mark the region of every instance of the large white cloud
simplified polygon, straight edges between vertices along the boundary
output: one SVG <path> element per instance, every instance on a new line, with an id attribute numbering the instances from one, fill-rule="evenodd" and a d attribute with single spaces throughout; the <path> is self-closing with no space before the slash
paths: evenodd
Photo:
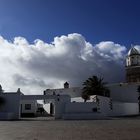
<path id="1" fill-rule="evenodd" d="M 53 43 L 46 43 L 39 39 L 35 40 L 33 44 L 30 44 L 25 38 L 21 37 L 15 37 L 12 42 L 5 39 L 1 36 L 0 39 L 0 81 L 4 88 L 8 90 L 15 90 L 19 87 L 28 94 L 38 94 L 47 88 L 57 88 L 62 87 L 64 82 L 67 81 L 69 82 L 71 86 L 76 86 L 81 85 L 83 81 L 87 79 L 89 76 L 94 75 L 103 76 L 107 82 L 119 82 L 124 80 L 125 72 L 124 74 L 125 56 L 127 51 L 126 47 L 119 44 L 115 44 L 114 42 L 108 41 L 101 42 L 97 44 L 93 45 L 85 40 L 85 39 L 82 35 L 75 33 L 65 36 L 55 37 Z"/>

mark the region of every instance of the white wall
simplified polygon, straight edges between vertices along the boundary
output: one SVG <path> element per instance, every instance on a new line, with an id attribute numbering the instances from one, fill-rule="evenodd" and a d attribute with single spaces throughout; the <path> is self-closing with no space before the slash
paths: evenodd
<path id="1" fill-rule="evenodd" d="M 65 108 L 65 106 L 66 102 L 55 102 L 54 109 L 54 113 L 55 119 L 61 119 L 63 114 L 64 114 Z"/>
<path id="2" fill-rule="evenodd" d="M 140 85 L 140 83 L 138 84 L 130 84 L 124 83 L 126 84 L 120 84 L 108 85 L 109 88 L 111 92 L 110 95 L 111 93 L 111 97 L 113 101 L 128 102 L 134 102 L 134 103 L 138 102 L 138 94 L 137 89 L 138 85 Z"/>
<path id="3" fill-rule="evenodd" d="M 22 113 L 32 113 L 36 114 L 37 108 L 37 101 L 35 100 L 21 100 L 20 103 L 22 106 L 21 114 Z M 31 104 L 31 110 L 26 110 L 25 108 L 25 104 Z"/>
<path id="4" fill-rule="evenodd" d="M 73 97 L 75 98 L 71 98 L 71 102 L 84 102 L 84 99 L 81 97 Z M 88 100 L 87 99 L 87 101 L 88 101 Z"/>
<path id="5" fill-rule="evenodd" d="M 49 114 L 50 114 L 50 103 L 46 103 L 48 104 L 44 104 L 43 107 L 45 111 Z"/>
<path id="6" fill-rule="evenodd" d="M 62 114 L 64 113 L 65 105 L 66 103 L 70 102 L 71 99 L 69 95 L 59 95 L 61 96 L 57 96 L 55 99 L 55 101 L 53 101 L 54 105 L 54 114 L 56 119 L 62 118 Z M 50 106 L 48 105 L 43 105 L 45 106 L 45 110 L 48 112 L 50 112 Z M 46 102 L 48 103 L 49 102 L 50 104 L 50 101 Z"/>
<path id="7" fill-rule="evenodd" d="M 70 96 L 68 95 L 61 95 L 56 98 L 59 99 L 59 102 L 70 102 L 71 100 Z"/>
<path id="8" fill-rule="evenodd" d="M 61 118 L 66 119 L 92 119 L 98 116 L 98 117 L 100 116 L 101 117 L 100 113 L 94 112 L 93 114 L 93 108 L 96 108 L 97 107 L 96 103 L 78 103 L 80 102 L 74 103 L 70 103 L 56 102 L 55 105 L 55 119 L 63 119 Z"/>
<path id="9" fill-rule="evenodd" d="M 111 113 L 109 112 L 113 112 L 112 111 L 110 107 L 110 98 L 101 96 L 97 96 L 98 99 L 99 97 L 99 103 L 100 111 L 103 115 L 107 115 Z"/>
<path id="10" fill-rule="evenodd" d="M 100 113 L 105 114 L 111 113 L 110 112 L 110 98 L 105 97 L 101 96 L 97 96 L 97 97 L 99 100 L 99 104 L 96 104 L 98 103 L 92 101 L 92 95 L 91 98 L 90 102 L 75 102 L 67 103 L 65 106 L 65 113 L 80 113 L 78 112 L 85 113 L 89 113 L 93 112 L 92 109 L 96 107 L 99 109 Z"/>
<path id="11" fill-rule="evenodd" d="M 85 102 L 87 103 L 82 102 L 84 103 L 76 102 L 74 103 L 66 103 L 65 108 L 65 113 L 93 113 L 93 108 L 97 108 L 97 104 L 93 102 L 89 103 L 91 102 Z"/>
<path id="12" fill-rule="evenodd" d="M 0 113 L 2 113 L 2 116 L 6 116 L 6 114 L 9 115 L 8 119 L 19 119 L 20 115 L 20 94 L 14 93 L 8 93 L 10 94 L 2 93 L 4 94 L 0 94 L 0 97 L 3 97 L 5 100 L 5 104 L 0 107 Z"/>
<path id="13" fill-rule="evenodd" d="M 63 119 L 87 119 L 85 120 L 92 119 L 101 119 L 105 118 L 110 114 L 111 110 L 109 105 L 110 99 L 106 97 L 98 96 L 97 97 L 99 100 L 99 104 L 95 102 L 91 101 L 93 102 L 76 102 L 66 103 L 65 106 L 65 110 L 62 116 Z M 97 108 L 97 112 L 95 112 L 94 113 L 93 108 Z"/>
<path id="14" fill-rule="evenodd" d="M 138 103 L 128 103 L 114 102 L 113 105 L 113 111 L 111 115 L 114 116 L 118 116 L 133 115 L 138 115 L 139 114 L 139 110 Z"/>
<path id="15" fill-rule="evenodd" d="M 93 102 L 56 102 L 55 105 L 55 117 L 56 119 L 60 118 L 69 119 L 95 119 L 107 116 L 110 112 L 110 108 L 109 103 L 110 99 L 106 97 L 98 96 L 99 101 L 99 105 L 95 102 L 91 101 Z M 93 111 L 93 109 L 97 109 L 97 113 L 96 111 Z"/>
<path id="16" fill-rule="evenodd" d="M 55 93 L 57 96 L 57 94 L 62 95 L 68 95 L 72 97 L 77 97 L 81 96 L 82 91 L 82 87 L 70 87 L 72 88 L 68 88 L 56 89 L 49 89 L 45 91 L 46 95 L 51 95 Z"/>
<path id="17" fill-rule="evenodd" d="M 81 97 L 73 97 L 75 98 L 71 98 L 71 102 L 84 102 L 84 99 Z M 93 98 L 97 95 L 93 95 L 89 97 L 91 98 L 85 102 L 93 102 Z"/>

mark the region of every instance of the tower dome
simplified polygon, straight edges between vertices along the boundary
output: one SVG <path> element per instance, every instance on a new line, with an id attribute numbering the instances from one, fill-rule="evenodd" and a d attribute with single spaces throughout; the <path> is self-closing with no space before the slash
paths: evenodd
<path id="1" fill-rule="evenodd" d="M 134 47 L 132 47 L 129 51 L 127 56 L 126 59 L 126 66 L 133 66 L 136 65 L 134 66 L 138 65 L 136 66 L 140 65 L 140 52 Z"/>
<path id="2" fill-rule="evenodd" d="M 140 52 L 134 47 L 133 47 L 129 50 L 128 55 L 129 56 L 136 55 L 140 55 Z"/>

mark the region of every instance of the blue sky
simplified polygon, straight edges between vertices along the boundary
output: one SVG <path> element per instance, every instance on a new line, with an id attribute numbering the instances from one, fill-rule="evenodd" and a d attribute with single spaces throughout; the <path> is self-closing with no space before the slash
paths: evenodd
<path id="1" fill-rule="evenodd" d="M 79 33 L 83 35 L 86 39 L 88 41 L 94 44 L 103 41 L 112 41 L 116 43 L 130 47 L 130 44 L 140 44 L 140 0 L 0 0 L 0 34 L 7 39 L 12 39 L 16 36 L 21 36 L 25 37 L 28 41 L 32 42 L 38 38 L 47 42 L 53 41 L 54 37 L 57 36 L 66 35 L 70 33 Z"/>

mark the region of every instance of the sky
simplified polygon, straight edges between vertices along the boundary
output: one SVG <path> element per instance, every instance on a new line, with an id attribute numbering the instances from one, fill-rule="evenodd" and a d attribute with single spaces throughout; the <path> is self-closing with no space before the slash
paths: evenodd
<path id="1" fill-rule="evenodd" d="M 70 86 L 81 86 L 83 81 L 93 75 L 103 76 L 105 80 L 110 83 L 115 82 L 125 82 L 125 57 L 132 44 L 138 49 L 140 49 L 140 27 L 140 1 L 138 0 L 0 0 L 0 63 L 1 67 L 0 72 L 0 82 L 5 89 L 10 90 L 15 90 L 19 87 L 27 94 L 37 93 L 37 94 L 47 88 L 61 88 L 66 80 L 70 83 Z"/>
<path id="2" fill-rule="evenodd" d="M 0 34 L 6 38 L 11 39 L 17 36 L 21 36 L 25 37 L 28 41 L 32 42 L 38 38 L 44 41 L 51 42 L 55 36 L 66 35 L 70 33 L 77 33 L 81 34 L 89 41 L 93 43 L 97 43 L 101 41 L 112 41 L 130 47 L 130 44 L 140 44 L 140 38 L 139 40 L 140 32 L 140 27 L 139 29 L 140 21 L 140 0 L 0 0 Z"/>

